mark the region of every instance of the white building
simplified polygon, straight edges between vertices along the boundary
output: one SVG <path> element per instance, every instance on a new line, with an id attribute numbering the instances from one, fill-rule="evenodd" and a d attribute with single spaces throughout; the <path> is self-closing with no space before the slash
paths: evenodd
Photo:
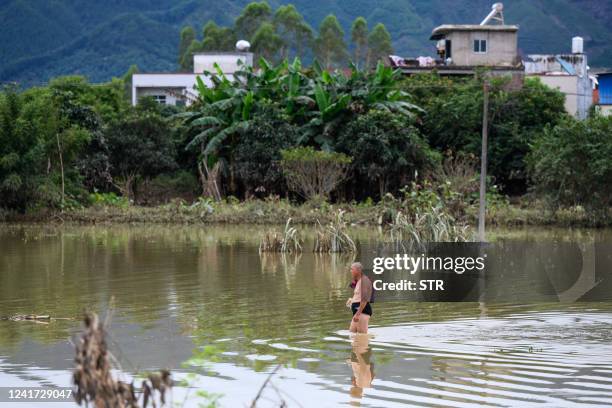
<path id="1" fill-rule="evenodd" d="M 136 105 L 141 97 L 147 96 L 152 97 L 160 104 L 177 105 L 189 105 L 197 99 L 198 93 L 196 86 L 196 77 L 200 76 L 207 86 L 211 86 L 212 82 L 208 76 L 202 75 L 205 71 L 216 73 L 214 63 L 218 64 L 222 72 L 230 79 L 237 70 L 253 65 L 253 54 L 249 52 L 238 51 L 234 52 L 207 52 L 194 54 L 194 73 L 134 73 L 132 79 L 132 105 Z"/>
<path id="2" fill-rule="evenodd" d="M 581 119 L 585 119 L 593 102 L 593 84 L 589 74 L 589 68 L 587 64 L 587 57 L 583 50 L 583 39 L 575 36 L 572 40 L 572 53 L 555 55 L 528 55 L 524 62 L 525 68 L 525 76 L 530 77 L 539 77 L 541 82 L 552 88 L 556 88 L 565 94 L 565 107 L 567 112 Z"/>

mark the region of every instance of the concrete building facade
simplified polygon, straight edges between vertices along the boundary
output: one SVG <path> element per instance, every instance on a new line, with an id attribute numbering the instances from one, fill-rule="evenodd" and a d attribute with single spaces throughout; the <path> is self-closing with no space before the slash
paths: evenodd
<path id="1" fill-rule="evenodd" d="M 159 104 L 176 105 L 189 105 L 197 100 L 198 94 L 196 87 L 196 77 L 200 77 L 207 86 L 212 86 L 212 81 L 204 72 L 216 73 L 215 63 L 217 64 L 223 74 L 232 79 L 235 72 L 246 66 L 253 66 L 253 53 L 237 51 L 232 52 L 200 53 L 194 54 L 194 68 L 193 73 L 137 73 L 132 76 L 132 105 L 136 105 L 141 97 L 153 97 Z"/>
<path id="2" fill-rule="evenodd" d="M 518 26 L 505 24 L 503 16 L 503 5 L 495 2 L 490 13 L 479 25 L 469 24 L 444 24 L 433 29 L 430 39 L 436 42 L 436 48 L 437 58 L 423 57 L 408 59 L 395 56 L 389 56 L 392 65 L 401 69 L 407 75 L 434 71 L 441 75 L 473 75 L 479 71 L 485 70 L 491 76 L 510 76 L 512 80 L 508 87 L 522 87 L 524 72 L 522 62 L 518 50 Z"/>
<path id="3" fill-rule="evenodd" d="M 593 103 L 593 82 L 590 76 L 587 58 L 583 51 L 582 41 L 581 37 L 575 37 L 572 42 L 572 53 L 568 54 L 546 55 L 538 54 L 528 55 L 524 62 L 526 77 L 537 77 L 545 84 L 552 88 L 558 89 L 565 94 L 565 107 L 567 112 L 581 119 L 586 118 Z"/>
<path id="4" fill-rule="evenodd" d="M 434 29 L 430 38 L 432 40 L 437 40 L 439 53 L 447 65 L 461 66 L 500 67 L 515 67 L 520 66 L 521 60 L 518 53 L 518 26 L 512 25 L 442 25 Z"/>

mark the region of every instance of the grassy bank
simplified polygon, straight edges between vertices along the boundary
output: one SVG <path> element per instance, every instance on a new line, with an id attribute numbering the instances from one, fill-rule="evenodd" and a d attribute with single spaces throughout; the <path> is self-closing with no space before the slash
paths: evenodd
<path id="1" fill-rule="evenodd" d="M 397 207 L 384 203 L 345 203 L 341 204 L 315 203 L 293 204 L 286 200 L 249 200 L 245 201 L 231 200 L 216 202 L 202 199 L 190 204 L 179 200 L 163 205 L 147 207 L 123 204 L 113 205 L 106 204 L 67 210 L 62 212 L 45 210 L 23 214 L 11 212 L 0 212 L 0 220 L 6 222 L 68 222 L 89 224 L 108 223 L 204 224 L 284 224 L 288 218 L 292 218 L 294 223 L 310 225 L 320 222 L 324 224 L 332 221 L 339 209 L 345 210 L 345 220 L 351 224 L 376 226 L 387 223 L 391 213 L 398 211 Z M 567 227 L 604 227 L 612 225 L 612 215 L 604 219 L 594 219 L 585 210 L 580 207 L 559 210 L 553 213 L 537 202 L 505 204 L 494 203 L 487 210 L 487 225 L 507 226 L 540 225 Z M 459 214 L 455 214 L 458 223 L 476 226 L 477 207 L 472 205 L 467 207 Z"/>

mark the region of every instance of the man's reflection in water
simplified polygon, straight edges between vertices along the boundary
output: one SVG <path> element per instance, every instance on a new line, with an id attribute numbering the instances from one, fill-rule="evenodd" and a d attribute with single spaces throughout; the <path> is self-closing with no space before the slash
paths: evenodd
<path id="1" fill-rule="evenodd" d="M 370 338 L 368 334 L 357 333 L 352 336 L 352 347 L 351 358 L 347 362 L 351 365 L 352 371 L 350 395 L 354 398 L 362 398 L 365 388 L 370 388 L 374 377 L 374 365 L 371 359 L 371 350 L 369 347 L 369 340 Z"/>

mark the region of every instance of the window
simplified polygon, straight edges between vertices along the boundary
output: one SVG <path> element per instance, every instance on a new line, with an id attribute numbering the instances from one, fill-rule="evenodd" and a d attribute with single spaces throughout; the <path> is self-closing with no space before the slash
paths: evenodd
<path id="1" fill-rule="evenodd" d="M 166 103 L 166 95 L 152 95 L 152 98 L 157 102 L 160 104 L 165 105 Z"/>
<path id="2" fill-rule="evenodd" d="M 474 52 L 477 53 L 486 53 L 487 51 L 487 40 L 481 39 L 475 39 L 474 42 Z"/>

